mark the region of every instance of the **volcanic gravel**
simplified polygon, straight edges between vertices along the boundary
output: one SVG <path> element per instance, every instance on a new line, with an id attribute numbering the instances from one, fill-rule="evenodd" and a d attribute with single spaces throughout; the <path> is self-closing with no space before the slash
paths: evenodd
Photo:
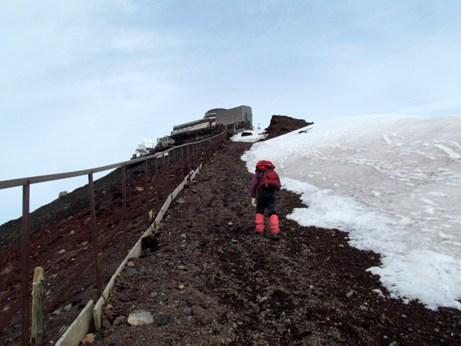
<path id="1" fill-rule="evenodd" d="M 141 258 L 131 260 L 117 282 L 114 290 L 104 309 L 103 329 L 97 333 L 97 345 L 375 345 L 461 345 L 461 312 L 453 309 L 429 310 L 417 302 L 405 303 L 392 298 L 376 277 L 365 270 L 380 263 L 380 257 L 376 253 L 360 251 L 349 246 L 347 233 L 312 227 L 303 227 L 285 218 L 293 209 L 302 205 L 298 196 L 282 189 L 278 196 L 279 214 L 281 218 L 281 241 L 255 236 L 253 223 L 254 211 L 248 195 L 249 175 L 240 157 L 250 145 L 239 143 L 228 143 L 203 169 L 194 182 L 189 184 L 170 209 L 165 220 L 154 235 L 154 240 Z M 154 322 L 148 325 L 130 326 L 126 318 L 135 310 L 145 310 L 152 313 Z"/>
<path id="2" fill-rule="evenodd" d="M 45 292 L 45 328 L 44 343 L 51 344 L 62 334 L 89 300 L 98 298 L 95 286 L 95 277 L 88 197 L 88 187 L 84 186 L 40 208 L 31 215 L 31 233 L 30 244 L 31 270 L 37 266 L 43 266 L 45 270 L 46 287 Z M 127 238 L 128 248 L 132 246 L 149 225 L 148 212 L 159 209 L 168 195 L 183 179 L 183 168 L 178 160 L 175 165 L 153 167 L 151 163 L 148 186 L 142 164 L 127 168 Z M 0 230 L 4 234 L 0 246 L 0 339 L 0 345 L 20 345 L 21 269 L 21 255 L 19 239 L 21 219 L 4 224 Z M 123 230 L 121 226 L 122 207 L 121 178 L 119 169 L 95 182 L 97 231 L 99 242 L 102 288 L 125 256 Z M 32 282 L 32 271 L 30 277 Z"/>
<path id="3" fill-rule="evenodd" d="M 272 115 L 270 122 L 269 127 L 264 130 L 268 135 L 265 139 L 270 139 L 279 136 L 313 124 L 313 122 L 307 122 L 303 119 L 299 119 L 290 117 L 285 115 Z"/>

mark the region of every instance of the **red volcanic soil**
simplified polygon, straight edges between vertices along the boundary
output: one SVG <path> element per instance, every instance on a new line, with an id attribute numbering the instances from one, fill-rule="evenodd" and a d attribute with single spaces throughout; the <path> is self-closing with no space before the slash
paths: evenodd
<path id="1" fill-rule="evenodd" d="M 46 328 L 45 343 L 56 341 L 58 337 L 73 320 L 89 300 L 97 297 L 95 285 L 95 270 L 92 244 L 90 211 L 88 200 L 88 190 L 86 186 L 69 193 L 31 214 L 31 238 L 30 242 L 31 268 L 42 265 L 45 269 L 46 283 L 45 301 L 46 307 Z M 144 173 L 144 165 L 138 165 L 127 169 L 127 238 L 128 250 L 133 245 L 149 225 L 148 211 L 159 209 L 168 195 L 183 179 L 183 167 L 178 163 L 163 167 L 150 161 L 148 182 Z M 102 288 L 125 256 L 124 235 L 121 225 L 122 200 L 120 171 L 117 170 L 95 182 L 97 228 L 100 258 Z M 1 227 L 2 241 L 0 252 L 0 267 L 2 279 L 0 283 L 0 345 L 11 345 L 19 343 L 20 329 L 20 310 L 21 275 L 20 264 L 21 256 L 19 239 L 21 219 L 9 222 Z"/>
<path id="2" fill-rule="evenodd" d="M 291 345 L 461 345 L 461 311 L 444 309 L 436 313 L 415 302 L 407 303 L 391 298 L 389 293 L 367 269 L 380 264 L 380 257 L 376 253 L 360 251 L 349 246 L 347 233 L 313 227 L 302 227 L 285 217 L 295 208 L 303 206 L 298 196 L 282 189 L 277 197 L 282 227 L 281 241 L 276 242 L 265 237 L 255 237 L 253 223 L 254 211 L 248 196 L 249 174 L 240 158 L 243 152 L 249 148 L 249 144 L 231 143 L 217 153 L 213 161 L 206 165 L 194 182 L 186 188 L 173 205 L 157 233 L 155 250 L 146 252 L 143 257 L 133 260 L 119 278 L 104 311 L 103 330 L 96 334 L 96 345 Z M 144 310 L 152 313 L 154 323 L 141 326 L 130 326 L 126 319 L 134 310 Z"/>
<path id="3" fill-rule="evenodd" d="M 273 115 L 271 119 L 269 127 L 264 130 L 268 133 L 267 139 L 273 138 L 293 131 L 313 124 L 313 122 L 307 122 L 303 119 L 298 119 L 283 115 Z"/>
<path id="4" fill-rule="evenodd" d="M 117 281 L 113 293 L 104 308 L 103 329 L 96 333 L 96 345 L 360 345 L 461 345 L 461 312 L 453 309 L 429 310 L 417 302 L 406 303 L 392 298 L 376 277 L 365 270 L 380 263 L 379 255 L 349 247 L 347 233 L 313 227 L 302 227 L 285 217 L 295 208 L 303 206 L 298 196 L 282 189 L 277 197 L 282 229 L 281 241 L 276 242 L 264 237 L 255 237 L 253 227 L 254 210 L 248 196 L 249 175 L 240 157 L 251 145 L 240 143 L 228 143 L 223 146 L 173 204 L 159 230 L 154 235 L 154 247 L 147 249 L 141 258 L 132 260 Z M 32 220 L 31 259 L 34 265 L 44 265 L 47 278 L 46 302 L 47 306 L 45 344 L 55 341 L 76 316 L 90 298 L 96 298 L 89 213 L 86 189 L 81 188 L 41 209 Z M 121 204 L 120 176 L 118 171 L 96 182 L 98 235 L 101 249 L 101 270 L 105 283 L 124 257 L 123 234 L 119 229 Z M 148 225 L 148 210 L 159 208 L 168 194 L 183 178 L 182 168 L 177 165 L 156 173 L 153 180 L 146 184 L 142 166 L 130 168 L 127 236 L 130 248 Z M 0 285 L 0 320 L 11 315 L 11 320 L 1 325 L 0 345 L 14 345 L 19 343 L 19 313 L 9 313 L 17 310 L 20 290 L 19 245 L 14 240 L 13 223 L 0 251 L 0 267 L 2 278 Z M 306 126 L 304 122 L 283 117 L 273 118 L 268 129 L 270 137 Z M 127 323 L 128 314 L 140 309 L 152 312 L 153 324 L 133 327 Z"/>

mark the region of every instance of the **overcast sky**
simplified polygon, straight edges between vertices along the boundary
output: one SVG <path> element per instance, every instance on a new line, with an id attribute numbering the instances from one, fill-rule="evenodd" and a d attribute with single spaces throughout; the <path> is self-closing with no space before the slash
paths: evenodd
<path id="1" fill-rule="evenodd" d="M 202 117 L 206 110 L 215 107 L 231 107 L 244 104 L 252 107 L 256 124 L 266 127 L 272 114 L 285 114 L 316 121 L 324 118 L 371 113 L 392 112 L 435 115 L 461 114 L 461 50 L 460 1 L 383 1 L 195 0 L 165 1 L 144 0 L 28 1 L 13 0 L 0 3 L 0 146 L 0 180 L 90 167 L 128 159 L 142 138 L 155 138 L 169 133 L 173 125 Z M 20 215 L 20 192 L 16 189 L 11 191 L 0 190 L 0 223 Z M 32 187 L 33 207 L 49 200 L 61 190 L 72 190 L 78 181 Z"/>

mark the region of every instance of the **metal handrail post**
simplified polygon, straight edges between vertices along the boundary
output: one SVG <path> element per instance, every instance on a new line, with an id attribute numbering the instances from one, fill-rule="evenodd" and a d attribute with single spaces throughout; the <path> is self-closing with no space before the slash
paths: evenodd
<path id="1" fill-rule="evenodd" d="M 185 171 L 184 154 L 184 149 L 185 148 L 181 147 L 180 160 L 181 158 L 181 175 L 183 176 L 185 175 Z"/>
<path id="2" fill-rule="evenodd" d="M 127 229 L 126 225 L 127 203 L 127 196 L 126 175 L 126 165 L 125 165 L 121 167 L 121 172 L 122 204 L 122 225 L 123 234 L 124 250 L 124 254 L 128 254 L 128 250 Z"/>
<path id="3" fill-rule="evenodd" d="M 97 293 L 98 297 L 100 296 L 102 291 L 101 288 L 101 282 L 99 260 L 99 252 L 98 239 L 96 219 L 95 200 L 93 173 L 89 173 L 88 176 L 89 197 L 91 218 L 91 230 L 92 238 L 93 252 L 95 268 L 95 275 L 96 279 Z"/>
<path id="4" fill-rule="evenodd" d="M 146 204 L 149 198 L 149 175 L 148 160 L 144 161 L 144 201 Z"/>
<path id="5" fill-rule="evenodd" d="M 192 146 L 192 151 L 193 165 L 194 169 L 196 166 L 196 146 L 194 143 Z"/>
<path id="6" fill-rule="evenodd" d="M 29 218 L 30 214 L 30 184 L 26 183 L 23 187 L 23 201 L 21 248 L 22 259 L 21 257 L 22 270 L 22 345 L 25 346 L 29 345 L 29 330 L 31 310 L 30 301 L 29 279 L 30 267 L 30 251 L 29 234 L 30 222 Z"/>
<path id="7" fill-rule="evenodd" d="M 187 171 L 189 172 L 191 169 L 191 153 L 190 146 L 185 147 L 187 148 Z"/>

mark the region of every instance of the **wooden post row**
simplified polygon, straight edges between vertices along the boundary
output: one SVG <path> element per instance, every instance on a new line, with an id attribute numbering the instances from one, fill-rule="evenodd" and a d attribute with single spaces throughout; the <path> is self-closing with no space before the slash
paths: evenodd
<path id="1" fill-rule="evenodd" d="M 43 300 L 45 288 L 45 284 L 44 269 L 41 267 L 36 267 L 34 271 L 32 291 L 32 320 L 30 340 L 30 345 L 37 346 L 41 344 L 43 336 L 44 327 L 43 304 Z"/>

